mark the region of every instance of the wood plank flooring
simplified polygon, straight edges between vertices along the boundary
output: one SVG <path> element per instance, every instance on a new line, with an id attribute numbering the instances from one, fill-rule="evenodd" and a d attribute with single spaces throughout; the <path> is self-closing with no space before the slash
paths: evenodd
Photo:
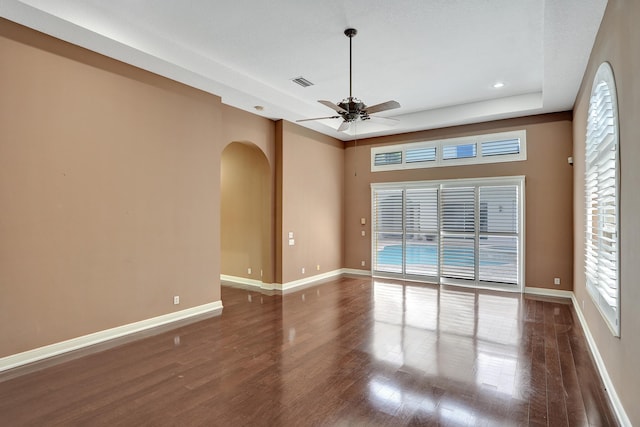
<path id="1" fill-rule="evenodd" d="M 617 425 L 586 345 L 586 341 L 568 300 L 543 299 L 513 294 L 354 277 L 345 277 L 285 295 L 271 295 L 252 290 L 222 287 L 223 314 L 16 377 L 0 376 L 0 426 L 245 426 L 345 426 L 350 425 L 387 426 L 604 426 Z"/>

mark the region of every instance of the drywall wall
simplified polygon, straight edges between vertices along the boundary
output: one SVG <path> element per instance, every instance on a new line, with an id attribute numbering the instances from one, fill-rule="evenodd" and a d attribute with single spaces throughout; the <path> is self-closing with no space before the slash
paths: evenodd
<path id="1" fill-rule="evenodd" d="M 343 143 L 337 140 L 285 121 L 278 121 L 276 127 L 277 163 L 277 181 L 276 270 L 276 281 L 283 284 L 340 269 L 343 265 L 344 165 L 344 150 Z M 289 232 L 293 233 L 294 245 L 289 245 Z"/>
<path id="2" fill-rule="evenodd" d="M 640 159 L 640 87 L 638 80 L 640 73 L 640 28 L 637 23 L 640 19 L 640 3 L 635 1 L 610 0 L 605 13 L 574 108 L 574 225 L 575 250 L 574 254 L 575 278 L 574 292 L 578 301 L 583 307 L 583 313 L 616 392 L 632 425 L 640 425 L 640 407 L 637 403 L 640 395 L 640 371 L 637 366 L 640 355 L 640 309 L 640 287 L 637 282 L 640 275 L 640 222 L 637 217 L 640 206 L 640 169 L 637 164 Z M 613 336 L 585 288 L 584 257 L 585 210 L 584 185 L 586 124 L 592 84 L 597 69 L 603 61 L 609 61 L 613 68 L 617 89 L 619 118 L 620 188 L 620 267 L 619 272 L 621 296 L 621 337 L 617 338 Z"/>
<path id="3" fill-rule="evenodd" d="M 4 20 L 0 20 L 0 175 L 0 337 L 0 357 L 160 315 L 220 300 L 219 275 L 220 244 L 219 223 L 221 128 L 221 99 L 63 42 Z M 173 306 L 173 295 L 179 295 L 181 303 Z"/>
<path id="4" fill-rule="evenodd" d="M 570 113 L 558 113 L 470 125 L 362 140 L 349 143 L 345 159 L 345 268 L 371 269 L 371 195 L 370 184 L 376 182 L 393 182 L 524 175 L 526 180 L 525 286 L 567 290 L 571 290 L 573 281 L 572 256 L 572 168 L 567 161 L 572 149 L 572 126 Z M 527 161 L 380 172 L 370 172 L 372 146 L 434 140 L 473 135 L 500 132 L 525 129 L 527 133 Z M 561 286 L 554 285 L 554 277 L 561 277 Z M 364 229 L 359 222 L 364 216 L 368 224 Z M 367 231 L 366 236 L 360 235 L 363 229 Z M 361 267 L 361 261 L 365 261 L 366 267 Z"/>

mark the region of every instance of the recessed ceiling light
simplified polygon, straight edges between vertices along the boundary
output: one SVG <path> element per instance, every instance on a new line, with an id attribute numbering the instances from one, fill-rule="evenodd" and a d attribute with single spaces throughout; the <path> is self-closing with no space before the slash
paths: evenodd
<path id="1" fill-rule="evenodd" d="M 494 83 L 493 87 L 496 88 L 500 88 L 504 87 L 504 83 L 502 82 L 498 82 Z"/>

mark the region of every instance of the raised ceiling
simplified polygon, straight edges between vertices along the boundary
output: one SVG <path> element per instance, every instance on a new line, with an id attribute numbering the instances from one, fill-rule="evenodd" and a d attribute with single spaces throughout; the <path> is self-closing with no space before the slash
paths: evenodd
<path id="1" fill-rule="evenodd" d="M 343 140 L 419 130 L 519 116 L 568 110 L 572 108 L 607 2 L 603 0 L 409 0 L 390 2 L 382 0 L 281 0 L 270 2 L 259 0 L 211 1 L 139 0 L 0 0 L 0 16 L 59 38 L 220 96 L 224 103 L 272 119 L 295 120 L 332 115 L 332 111 L 316 101 L 320 99 L 338 102 L 349 95 L 349 43 L 342 31 L 351 26 L 359 32 L 353 40 L 353 94 L 370 106 L 393 98 L 403 106 L 379 115 L 398 119 L 397 126 L 388 127 L 373 121 L 362 122 L 348 132 L 336 132 L 340 119 L 306 122 L 302 125 Z M 290 80 L 301 76 L 315 84 L 305 89 Z M 503 88 L 493 88 L 496 82 L 503 82 Z"/>

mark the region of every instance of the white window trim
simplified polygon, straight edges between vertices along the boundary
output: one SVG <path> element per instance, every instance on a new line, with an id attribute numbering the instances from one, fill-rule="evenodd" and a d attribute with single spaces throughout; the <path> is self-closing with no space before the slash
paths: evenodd
<path id="1" fill-rule="evenodd" d="M 585 140 L 585 154 L 587 153 L 589 134 L 588 128 L 590 121 L 590 117 L 592 98 L 597 87 L 603 82 L 607 84 L 611 97 L 611 105 L 614 122 L 614 138 L 616 150 L 615 171 L 616 234 L 616 289 L 616 307 L 614 311 L 599 295 L 598 288 L 590 282 L 588 270 L 589 266 L 586 255 L 588 250 L 589 238 L 585 234 L 585 286 L 592 300 L 614 336 L 620 337 L 621 321 L 620 313 L 621 309 L 620 257 L 620 160 L 619 137 L 619 122 L 617 96 L 617 91 L 612 66 L 607 62 L 603 62 L 599 67 L 594 78 L 590 98 L 587 121 L 587 136 Z M 588 228 L 588 209 L 586 196 L 587 176 L 589 169 L 588 160 L 585 159 L 585 226 L 584 233 L 592 233 Z"/>
<path id="2" fill-rule="evenodd" d="M 371 152 L 371 172 L 452 166 L 476 164 L 498 163 L 503 162 L 523 161 L 527 159 L 526 138 L 526 130 L 504 132 L 428 141 L 372 147 Z M 499 141 L 519 138 L 520 142 L 520 153 L 483 156 L 481 143 Z M 451 145 L 463 145 L 466 144 L 476 144 L 476 157 L 444 160 L 442 157 L 443 147 Z M 406 151 L 415 149 L 436 147 L 436 159 L 432 161 L 406 163 Z M 375 158 L 378 153 L 402 152 L 402 164 L 375 165 Z"/>
<path id="3" fill-rule="evenodd" d="M 517 284 L 515 288 L 511 288 L 500 286 L 495 286 L 476 280 L 471 287 L 477 288 L 524 293 L 525 279 L 526 258 L 525 247 L 526 236 L 525 175 L 515 176 L 438 180 L 370 183 L 371 201 L 375 190 L 391 189 L 404 189 L 431 187 L 465 187 L 471 185 L 487 186 L 492 185 L 498 186 L 503 185 L 518 185 L 520 193 L 518 208 L 520 212 L 519 224 L 520 236 L 518 249 L 520 253 Z M 371 238 L 371 271 L 372 277 L 379 277 L 400 278 L 411 281 L 422 281 L 412 276 L 407 276 L 390 273 L 381 273 L 373 270 L 376 249 L 374 243 L 375 230 L 374 229 L 375 208 L 372 202 L 370 217 L 372 219 L 369 234 Z M 462 282 L 451 282 L 447 283 L 465 287 L 470 287 Z"/>

